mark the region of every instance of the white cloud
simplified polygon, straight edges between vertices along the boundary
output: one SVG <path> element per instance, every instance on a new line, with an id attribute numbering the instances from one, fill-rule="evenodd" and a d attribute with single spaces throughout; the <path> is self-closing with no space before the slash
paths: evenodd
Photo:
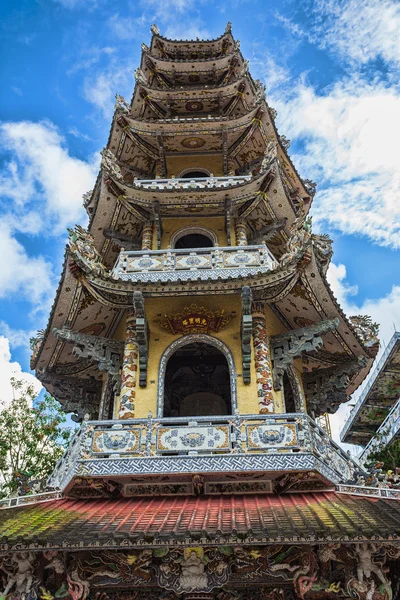
<path id="1" fill-rule="evenodd" d="M 400 3 L 390 0 L 340 0 L 316 0 L 313 11 L 321 17 L 317 26 L 311 28 L 312 41 L 317 42 L 322 47 L 330 47 L 339 52 L 342 58 L 350 59 L 359 63 L 365 63 L 376 58 L 380 58 L 387 62 L 395 62 L 400 65 L 400 46 L 399 42 L 400 20 Z"/>
<path id="2" fill-rule="evenodd" d="M 357 287 L 349 284 L 346 280 L 346 267 L 342 264 L 336 265 L 332 263 L 329 268 L 327 276 L 333 290 L 346 315 L 364 314 L 372 316 L 372 320 L 380 324 L 380 330 L 379 335 L 381 342 L 380 350 L 375 362 L 377 362 L 385 347 L 393 335 L 395 326 L 400 331 L 400 286 L 393 286 L 391 292 L 385 296 L 377 299 L 366 299 L 361 303 L 357 303 L 354 298 L 357 293 Z M 363 388 L 362 386 L 354 393 L 350 402 L 341 406 L 335 414 L 330 416 L 333 437 L 337 442 L 340 439 L 339 434 L 347 418 L 351 411 L 352 406 L 357 399 Z M 353 452 L 356 448 L 344 443 L 345 448 L 351 448 Z"/>
<path id="3" fill-rule="evenodd" d="M 273 92 L 271 102 L 278 110 L 278 122 L 280 130 L 293 140 L 301 141 L 304 148 L 298 155 L 292 153 L 292 158 L 300 173 L 317 181 L 319 185 L 319 192 L 313 207 L 314 222 L 321 228 L 326 225 L 348 234 L 365 235 L 377 243 L 394 248 L 400 247 L 400 205 L 399 198 L 400 180 L 397 155 L 397 141 L 400 136 L 400 93 L 395 87 L 386 87 L 381 83 L 370 84 L 357 77 L 337 83 L 320 96 L 313 88 L 302 81 L 287 95 L 286 89 Z"/>
<path id="4" fill-rule="evenodd" d="M 42 386 L 38 380 L 31 374 L 23 371 L 21 365 L 17 362 L 13 362 L 11 357 L 9 340 L 5 336 L 0 336 L 0 400 L 6 404 L 10 403 L 14 396 L 15 392 L 12 387 L 11 380 L 13 378 L 17 381 L 21 381 L 26 386 L 33 386 L 36 393 L 39 393 L 42 388 Z"/>
<path id="5" fill-rule="evenodd" d="M 28 331 L 20 329 L 14 329 L 9 326 L 4 320 L 0 320 L 0 336 L 4 336 L 9 340 L 10 346 L 14 348 L 19 347 L 29 350 L 29 338 L 35 335 L 35 331 Z"/>
<path id="6" fill-rule="evenodd" d="M 112 60 L 106 68 L 100 72 L 92 73 L 88 74 L 84 79 L 83 88 L 83 95 L 85 99 L 103 112 L 104 118 L 109 119 L 112 117 L 115 100 L 115 94 L 118 93 L 129 98 L 132 93 L 135 83 L 133 74 L 134 68 L 134 64 L 127 64 L 126 61 L 116 60 Z"/>
<path id="7" fill-rule="evenodd" d="M 46 261 L 43 257 L 33 257 L 28 255 L 25 249 L 12 235 L 11 231 L 6 224 L 0 223 L 0 254 L 2 262 L 0 272 L 0 298 L 12 298 L 14 294 L 19 300 L 23 298 L 30 301 L 31 303 L 40 304 L 53 292 L 53 287 L 51 279 L 52 269 L 51 264 Z"/>
<path id="8" fill-rule="evenodd" d="M 307 19 L 307 28 L 294 20 L 278 13 L 277 17 L 291 33 L 296 36 L 306 38 L 312 43 L 323 49 L 329 49 L 338 54 L 344 61 L 356 64 L 364 64 L 379 58 L 388 63 L 394 63 L 400 66 L 400 45 L 398 39 L 398 33 L 400 29 L 400 4 L 393 0 L 326 0 L 312 0 L 306 5 Z"/>
<path id="9" fill-rule="evenodd" d="M 21 122 L 5 122 L 0 125 L 0 148 L 7 154 L 8 160 L 0 173 L 0 194 L 14 202 L 17 212 L 13 224 L 18 230 L 21 214 L 27 229 L 29 220 L 34 228 L 30 231 L 36 234 L 41 227 L 53 233 L 61 233 L 67 226 L 83 219 L 82 194 L 92 187 L 95 179 L 95 170 L 94 165 L 69 155 L 64 139 L 54 125 L 48 121 L 37 123 L 19 121 Z M 26 218 L 29 210 L 33 211 L 29 219 Z"/>

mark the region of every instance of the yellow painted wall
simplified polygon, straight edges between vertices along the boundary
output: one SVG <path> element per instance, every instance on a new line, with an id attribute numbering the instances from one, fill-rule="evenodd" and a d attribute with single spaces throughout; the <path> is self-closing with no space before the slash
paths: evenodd
<path id="1" fill-rule="evenodd" d="M 223 176 L 223 159 L 221 154 L 209 155 L 199 155 L 177 156 L 166 156 L 167 174 L 169 178 L 173 176 L 178 177 L 183 170 L 189 169 L 203 168 L 208 170 L 215 176 Z"/>

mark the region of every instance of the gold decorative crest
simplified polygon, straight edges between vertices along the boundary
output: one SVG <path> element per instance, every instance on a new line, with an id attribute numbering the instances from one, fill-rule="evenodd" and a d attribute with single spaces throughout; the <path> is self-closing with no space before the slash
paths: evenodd
<path id="1" fill-rule="evenodd" d="M 217 332 L 226 327 L 232 319 L 236 315 L 235 310 L 227 314 L 224 310 L 218 311 L 213 311 L 193 303 L 189 306 L 184 307 L 182 311 L 174 314 L 165 314 L 163 318 L 157 321 L 160 326 L 167 331 L 173 334 L 181 333 L 186 334 Z"/>

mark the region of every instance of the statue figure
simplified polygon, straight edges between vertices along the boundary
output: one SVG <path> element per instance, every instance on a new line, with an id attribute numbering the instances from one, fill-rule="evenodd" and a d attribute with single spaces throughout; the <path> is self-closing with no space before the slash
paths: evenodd
<path id="1" fill-rule="evenodd" d="M 277 117 L 278 113 L 277 110 L 271 107 L 268 107 L 269 113 L 271 117 L 272 120 L 275 121 Z"/>
<path id="2" fill-rule="evenodd" d="M 141 45 L 142 52 L 146 53 L 150 51 L 149 47 L 143 42 Z"/>
<path id="3" fill-rule="evenodd" d="M 290 140 L 287 139 L 285 135 L 281 135 L 279 136 L 280 142 L 282 146 L 285 150 L 286 151 L 289 149 L 290 145 Z"/>
<path id="4" fill-rule="evenodd" d="M 90 190 L 82 195 L 83 203 L 83 207 L 86 208 L 89 204 L 91 200 L 93 192 L 93 190 Z"/>
<path id="5" fill-rule="evenodd" d="M 137 83 L 142 85 L 147 86 L 148 84 L 147 80 L 141 68 L 139 66 L 134 72 L 134 76 L 136 80 Z"/>
<path id="6" fill-rule="evenodd" d="M 378 552 L 375 544 L 371 544 L 365 543 L 356 544 L 355 549 L 358 556 L 357 573 L 358 582 L 363 585 L 364 577 L 368 579 L 371 577 L 371 574 L 375 574 L 386 589 L 390 585 L 381 568 L 373 562 L 372 553 Z"/>
<path id="7" fill-rule="evenodd" d="M 333 254 L 332 246 L 333 240 L 326 234 L 320 235 L 312 234 L 312 242 L 314 250 L 315 257 L 318 265 L 323 275 L 325 275 L 327 271 Z"/>
<path id="8" fill-rule="evenodd" d="M 203 562 L 194 550 L 192 550 L 189 555 L 181 564 L 180 587 L 185 590 L 196 590 L 206 588 L 208 581 Z"/>
<path id="9" fill-rule="evenodd" d="M 232 23 L 229 21 L 228 20 L 225 30 L 225 34 L 229 33 L 230 31 L 231 33 L 232 27 Z"/>
<path id="10" fill-rule="evenodd" d="M 366 346 L 369 347 L 379 344 L 379 340 L 377 336 L 379 331 L 379 324 L 372 321 L 371 317 L 367 315 L 357 315 L 355 316 L 351 316 L 350 320 L 357 334 L 361 339 Z"/>
<path id="11" fill-rule="evenodd" d="M 152 24 L 150 28 L 151 33 L 158 36 L 160 35 L 160 31 L 156 24 Z"/>
<path id="12" fill-rule="evenodd" d="M 28 594 L 31 590 L 33 583 L 33 573 L 35 557 L 33 553 L 25 551 L 17 553 L 11 557 L 11 561 L 15 566 L 13 571 L 9 571 L 5 566 L 2 566 L 2 570 L 6 572 L 9 576 L 8 582 L 2 596 L 7 596 L 14 586 L 17 594 Z"/>
<path id="13" fill-rule="evenodd" d="M 130 106 L 122 95 L 116 94 L 115 96 L 116 100 L 115 105 L 115 111 L 117 111 L 124 114 L 129 114 L 130 112 Z"/>
<path id="14" fill-rule="evenodd" d="M 108 276 L 108 271 L 102 262 L 102 260 L 95 246 L 93 237 L 89 232 L 79 225 L 75 225 L 75 229 L 68 229 L 69 235 L 69 243 L 70 249 L 75 258 L 96 275 L 103 276 Z"/>
<path id="15" fill-rule="evenodd" d="M 278 156 L 278 144 L 276 140 L 270 140 L 265 150 L 263 159 L 261 165 L 261 171 L 267 171 L 270 167 L 273 162 Z"/>
<path id="16" fill-rule="evenodd" d="M 303 183 L 308 194 L 312 197 L 314 197 L 316 193 L 316 188 L 317 184 L 311 180 L 309 179 L 305 179 L 304 178 Z"/>
<path id="17" fill-rule="evenodd" d="M 304 254 L 310 242 L 312 234 L 312 218 L 308 216 L 302 211 L 300 215 L 294 221 L 290 229 L 290 236 L 287 242 L 287 252 L 280 258 L 280 265 L 285 266 L 301 258 Z"/>
<path id="18" fill-rule="evenodd" d="M 123 181 L 123 177 L 122 172 L 117 162 L 115 155 L 108 149 L 104 148 L 101 152 L 102 159 L 101 160 L 101 166 L 105 171 L 107 173 L 112 177 L 119 181 Z"/>

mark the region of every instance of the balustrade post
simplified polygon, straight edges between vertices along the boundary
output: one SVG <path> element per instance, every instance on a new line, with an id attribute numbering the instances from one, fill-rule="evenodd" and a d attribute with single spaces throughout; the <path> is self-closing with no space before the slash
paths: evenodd
<path id="1" fill-rule="evenodd" d="M 236 219 L 235 222 L 235 229 L 236 245 L 239 246 L 247 246 L 248 244 L 247 235 L 247 231 L 245 221 L 242 219 Z"/>
<path id="2" fill-rule="evenodd" d="M 137 379 L 138 363 L 138 350 L 136 342 L 136 319 L 134 315 L 130 314 L 127 318 L 126 327 L 126 333 L 122 367 L 120 400 L 118 414 L 118 419 L 130 419 L 135 417 L 135 399 Z"/>
<path id="3" fill-rule="evenodd" d="M 272 365 L 266 327 L 266 319 L 264 309 L 264 305 L 258 303 L 253 305 L 253 330 L 252 328 L 255 361 L 256 379 L 259 408 L 260 414 L 275 413 L 275 408 L 273 396 L 273 392 Z"/>
<path id="4" fill-rule="evenodd" d="M 151 251 L 152 250 L 153 242 L 153 223 L 147 221 L 143 227 L 142 236 L 142 250 L 147 250 Z"/>

